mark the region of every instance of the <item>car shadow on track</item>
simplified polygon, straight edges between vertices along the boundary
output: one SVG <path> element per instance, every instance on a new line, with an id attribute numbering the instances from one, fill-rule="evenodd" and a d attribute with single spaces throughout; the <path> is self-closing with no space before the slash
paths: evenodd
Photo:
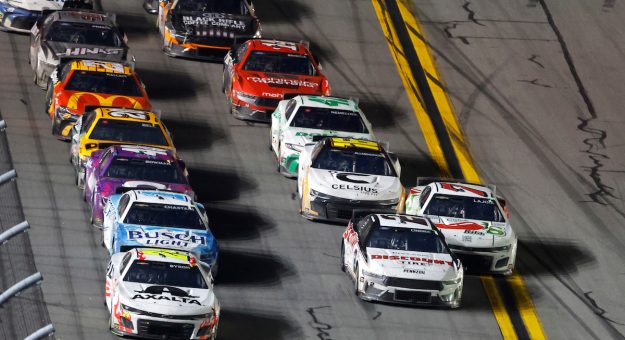
<path id="1" fill-rule="evenodd" d="M 189 166 L 188 170 L 190 178 L 191 184 L 197 196 L 198 201 L 203 202 L 223 201 L 235 199 L 239 197 L 241 192 L 256 189 L 257 185 L 254 180 L 240 175 L 236 172 L 228 168 L 201 168 Z"/>
<path id="2" fill-rule="evenodd" d="M 263 253 L 251 252 L 240 250 L 220 249 L 219 256 L 219 273 L 217 277 L 217 284 L 221 286 L 229 285 L 238 286 L 244 285 L 267 286 L 278 284 L 284 277 L 293 276 L 296 272 L 292 264 L 286 262 L 278 256 Z"/>
<path id="3" fill-rule="evenodd" d="M 158 32 L 156 25 L 156 16 L 151 16 L 147 14 L 142 15 L 130 14 L 117 14 L 116 17 L 119 25 L 127 35 L 130 42 L 136 43 L 136 41 L 148 35 Z"/>
<path id="4" fill-rule="evenodd" d="M 193 98 L 197 96 L 197 91 L 202 89 L 203 85 L 196 82 L 190 74 L 175 70 L 162 70 L 142 68 L 137 68 L 137 73 L 145 85 L 149 98 L 154 99 L 172 99 L 181 100 L 189 98 Z"/>
<path id="5" fill-rule="evenodd" d="M 220 321 L 218 331 L 218 339 L 243 340 L 251 339 L 264 340 L 294 339 L 302 337 L 302 331 L 298 325 L 290 320 L 282 316 L 259 311 L 255 311 L 245 310 L 247 311 L 233 310 L 222 306 Z"/>
<path id="6" fill-rule="evenodd" d="M 210 228 L 213 234 L 219 241 L 230 240 L 248 240 L 260 238 L 261 233 L 274 228 L 276 224 L 270 218 L 257 213 L 255 209 L 247 207 L 222 204 L 207 204 L 206 208 L 210 223 Z"/>
<path id="7" fill-rule="evenodd" d="M 261 21 L 261 24 L 291 23 L 296 23 L 301 22 L 303 19 L 312 17 L 312 10 L 310 6 L 299 1 L 289 0 L 265 0 L 263 1 L 255 1 L 254 3 L 256 14 Z M 266 38 L 272 38 L 270 35 Z"/>
<path id="8" fill-rule="evenodd" d="M 517 267 L 520 274 L 547 275 L 571 274 L 578 272 L 579 268 L 589 266 L 595 263 L 596 259 L 590 250 L 577 242 L 573 242 L 548 238 L 542 238 L 538 239 L 520 239 L 517 254 Z M 539 265 L 534 265 L 537 261 Z"/>
<path id="9" fill-rule="evenodd" d="M 165 117 L 163 121 L 172 135 L 174 144 L 178 150 L 194 150 L 207 148 L 211 146 L 215 141 L 227 138 L 225 132 L 221 129 L 210 125 L 205 121 L 197 119 L 187 119 L 183 120 L 173 119 Z M 165 116 L 169 116 L 166 112 Z"/>
<path id="10" fill-rule="evenodd" d="M 441 172 L 438 167 L 430 157 L 425 155 L 421 157 L 413 155 L 409 155 L 404 153 L 397 153 L 401 167 L 400 182 L 408 189 L 416 185 L 418 177 L 439 177 Z"/>

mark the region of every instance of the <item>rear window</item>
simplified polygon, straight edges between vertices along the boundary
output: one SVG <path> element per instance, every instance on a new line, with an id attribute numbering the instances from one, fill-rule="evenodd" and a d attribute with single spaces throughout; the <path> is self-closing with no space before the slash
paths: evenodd
<path id="1" fill-rule="evenodd" d="M 96 124 L 89 137 L 91 139 L 136 144 L 147 144 L 161 146 L 168 146 L 168 142 L 161 127 L 157 124 L 107 119 L 100 119 Z"/>
<path id="2" fill-rule="evenodd" d="M 100 25 L 93 25 L 81 23 L 67 22 L 55 22 L 48 31 L 46 38 L 48 41 L 86 45 L 92 45 L 114 47 L 118 47 L 122 46 L 122 41 L 115 30 L 111 29 L 111 27 Z"/>
<path id="3" fill-rule="evenodd" d="M 104 175 L 105 177 L 116 178 L 131 179 L 164 183 L 168 183 L 187 184 L 186 179 L 175 162 L 168 160 L 158 160 L 118 157 L 111 162 Z"/>

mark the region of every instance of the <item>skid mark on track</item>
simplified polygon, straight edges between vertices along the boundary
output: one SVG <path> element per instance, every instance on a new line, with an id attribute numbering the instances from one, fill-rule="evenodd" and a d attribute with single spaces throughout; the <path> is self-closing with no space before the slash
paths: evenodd
<path id="1" fill-rule="evenodd" d="M 474 23 L 481 26 L 486 26 L 480 22 L 476 19 L 475 18 L 475 12 L 471 9 L 469 7 L 471 3 L 468 1 L 466 1 L 462 6 L 462 7 L 468 14 L 468 20 L 469 20 Z"/>
<path id="2" fill-rule="evenodd" d="M 587 291 L 589 292 L 584 292 L 584 295 L 594 309 L 595 314 L 604 319 L 612 323 L 619 324 L 617 325 L 625 326 L 625 323 L 619 322 L 605 316 L 606 312 L 606 310 L 600 307 L 597 303 L 594 298 L 591 297 L 592 291 Z"/>
<path id="3" fill-rule="evenodd" d="M 517 80 L 518 82 L 527 83 L 533 85 L 542 87 L 547 88 L 552 88 L 552 86 L 547 84 L 544 84 L 539 81 L 539 79 L 535 78 L 536 79 L 528 80 Z"/>
<path id="4" fill-rule="evenodd" d="M 528 60 L 529 61 L 535 64 L 544 69 L 545 68 L 543 64 L 536 60 L 540 57 L 538 55 L 534 54 L 532 54 Z"/>
<path id="5" fill-rule="evenodd" d="M 321 340 L 333 340 L 329 332 L 334 327 L 328 323 L 321 321 L 317 314 L 317 310 L 322 309 L 331 308 L 331 306 L 325 306 L 320 306 L 307 308 L 306 311 L 312 319 L 312 321 L 309 321 L 309 325 L 315 330 L 317 331 L 317 338 Z"/>
<path id="6" fill-rule="evenodd" d="M 42 189 L 47 192 L 50 198 L 50 205 L 54 228 L 58 230 L 58 236 L 60 258 L 63 259 L 67 258 L 61 225 L 58 205 L 56 201 L 52 184 L 51 172 L 45 160 L 45 153 L 43 149 L 41 138 L 36 122 L 35 114 L 31 106 L 25 100 L 21 102 L 25 104 L 29 127 L 32 132 L 37 158 L 42 171 L 42 179 L 45 185 Z M 62 260 L 62 270 L 66 278 L 66 291 L 69 292 L 69 302 L 73 316 L 76 321 L 76 337 L 80 339 L 85 339 L 85 335 L 82 323 L 79 322 L 80 318 L 79 308 L 72 280 L 72 274 L 67 261 Z M 25 96 L 28 96 L 27 85 L 24 80 L 31 77 L 21 74 L 23 60 L 17 54 L 18 48 L 14 35 L 9 36 L 10 47 L 13 52 L 13 61 L 17 71 L 17 78 L 21 93 Z"/>

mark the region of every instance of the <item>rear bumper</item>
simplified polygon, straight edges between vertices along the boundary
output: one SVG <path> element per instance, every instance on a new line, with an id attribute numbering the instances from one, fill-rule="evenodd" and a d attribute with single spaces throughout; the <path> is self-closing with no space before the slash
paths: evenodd
<path id="1" fill-rule="evenodd" d="M 354 203 L 349 200 L 325 199 L 316 198 L 316 199 L 310 201 L 310 208 L 305 207 L 301 214 L 307 219 L 342 223 L 351 220 L 354 209 L 369 209 L 373 211 L 387 211 L 390 213 L 395 213 L 397 204 L 390 205 L 386 204 L 382 204 L 375 201 L 361 201 L 358 203 Z"/>
<path id="2" fill-rule="evenodd" d="M 219 62 L 223 62 L 225 56 L 231 47 L 230 45 L 222 46 L 218 45 L 212 46 L 189 43 L 181 45 L 170 40 L 163 47 L 163 51 L 168 55 L 174 57 L 179 57 Z"/>
<path id="3" fill-rule="evenodd" d="M 451 248 L 450 249 L 453 253 L 459 257 L 463 265 L 470 274 L 494 274 L 507 275 L 511 274 L 515 266 L 516 252 L 516 244 L 511 249 L 506 251 L 490 252 L 468 251 Z"/>

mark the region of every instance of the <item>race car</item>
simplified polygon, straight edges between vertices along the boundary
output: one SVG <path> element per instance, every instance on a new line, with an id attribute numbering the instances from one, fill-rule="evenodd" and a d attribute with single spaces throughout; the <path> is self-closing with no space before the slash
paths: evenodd
<path id="1" fill-rule="evenodd" d="M 13 32 L 28 33 L 36 22 L 44 15 L 53 11 L 69 8 L 78 8 L 91 9 L 93 6 L 89 0 L 0 0 L 0 30 L 13 31 Z"/>
<path id="2" fill-rule="evenodd" d="M 399 178 L 401 169 L 397 158 L 392 154 L 387 153 L 380 143 L 372 141 L 333 137 L 326 137 L 314 144 L 307 144 L 303 149 L 300 155 L 298 169 L 298 193 L 300 200 L 300 214 L 307 219 L 340 222 L 348 221 L 352 217 L 353 209 L 374 209 L 397 212 L 402 212 L 404 204 L 404 190 Z"/>
<path id="3" fill-rule="evenodd" d="M 106 271 L 105 294 L 105 302 L 110 315 L 109 327 L 112 333 L 121 336 L 128 336 L 152 339 L 215 339 L 220 316 L 220 305 L 214 293 L 213 280 L 209 270 L 197 260 L 193 254 L 187 252 L 164 249 L 151 249 L 139 248 L 125 252 L 114 254 L 111 258 Z"/>
<path id="4" fill-rule="evenodd" d="M 114 107 L 150 110 L 151 105 L 142 83 L 131 68 L 122 64 L 91 60 L 74 60 L 57 68 L 50 77 L 50 86 L 47 92 L 46 101 L 46 110 L 52 121 L 52 134 L 60 139 L 70 139 L 69 133 L 79 116 L 85 112 L 97 107 Z"/>
<path id="5" fill-rule="evenodd" d="M 225 53 L 231 48 L 235 41 L 244 41 L 251 38 L 260 38 L 261 34 L 260 22 L 255 15 L 254 9 L 247 0 L 166 0 L 159 2 L 158 17 L 158 27 L 163 39 L 163 50 L 167 55 L 210 60 L 223 60 Z M 143 8 L 147 8 L 146 2 Z"/>
<path id="6" fill-rule="evenodd" d="M 104 149 L 93 152 L 85 163 L 85 174 L 84 197 L 91 209 L 91 223 L 98 227 L 102 225 L 103 215 L 103 207 L 112 195 L 121 190 L 126 190 L 130 188 L 167 190 L 187 194 L 191 197 L 196 197 L 189 183 L 188 173 L 184 163 L 171 150 L 133 145 L 114 145 Z"/>
<path id="7" fill-rule="evenodd" d="M 223 89 L 231 105 L 231 113 L 238 119 L 266 122 L 270 121 L 270 113 L 274 111 L 280 100 L 289 99 L 299 94 L 330 95 L 330 86 L 327 79 L 322 73 L 318 63 L 304 43 L 298 43 L 273 40 L 253 39 L 245 42 L 229 52 L 224 59 L 223 84 Z"/>
<path id="8" fill-rule="evenodd" d="M 147 111 L 102 107 L 87 112 L 77 120 L 71 131 L 70 161 L 74 166 L 76 173 L 76 183 L 80 189 L 84 189 L 85 163 L 92 153 L 98 150 L 107 148 L 112 145 L 124 144 L 150 146 L 168 150 L 176 152 L 169 133 L 162 121 L 154 113 Z"/>
<path id="9" fill-rule="evenodd" d="M 202 204 L 194 202 L 190 196 L 178 193 L 155 190 L 132 190 L 122 194 L 112 195 L 104 208 L 104 216 L 102 233 L 104 245 L 111 255 L 119 252 L 123 252 L 136 247 L 150 247 L 174 249 L 192 252 L 204 263 L 209 267 L 213 276 L 217 276 L 218 250 L 217 242 L 210 231 L 208 217 Z"/>
<path id="10" fill-rule="evenodd" d="M 462 295 L 464 270 L 460 261 L 449 249 L 441 232 L 425 218 L 394 214 L 369 214 L 351 219 L 342 237 L 341 248 L 341 268 L 355 283 L 354 293 L 364 300 L 404 304 L 422 304 L 446 306 L 452 308 L 460 307 Z"/>
<path id="11" fill-rule="evenodd" d="M 34 73 L 34 82 L 45 90 L 49 85 L 49 77 L 56 68 L 63 61 L 69 59 L 83 59 L 102 60 L 116 62 L 123 62 L 134 68 L 134 57 L 129 52 L 125 35 L 116 24 L 115 15 L 101 12 L 72 10 L 54 12 L 38 20 L 31 30 L 29 61 Z"/>
<path id="12" fill-rule="evenodd" d="M 504 199 L 496 197 L 494 186 L 470 184 L 452 180 L 434 180 L 425 178 L 417 180 L 417 187 L 411 188 L 406 201 L 406 214 L 426 216 L 442 231 L 451 250 L 460 257 L 469 272 L 483 273 L 510 274 L 514 270 L 517 248 L 517 237 L 510 225 L 508 213 Z"/>
<path id="13" fill-rule="evenodd" d="M 278 161 L 278 171 L 288 177 L 297 177 L 299 155 L 305 144 L 312 142 L 314 136 L 326 136 L 349 137 L 359 139 L 375 140 L 370 123 L 360 109 L 355 101 L 351 99 L 332 97 L 301 95 L 288 100 L 281 101 L 271 116 L 271 148 L 275 154 Z"/>

